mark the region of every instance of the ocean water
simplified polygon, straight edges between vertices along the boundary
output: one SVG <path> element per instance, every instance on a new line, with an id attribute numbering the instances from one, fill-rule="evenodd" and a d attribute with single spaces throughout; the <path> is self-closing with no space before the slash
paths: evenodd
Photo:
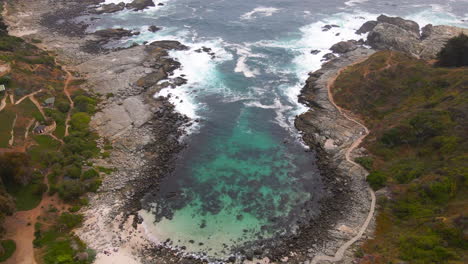
<path id="1" fill-rule="evenodd" d="M 331 45 L 342 40 L 366 38 L 354 33 L 365 21 L 376 18 L 379 14 L 396 15 L 416 20 L 423 26 L 428 23 L 457 25 L 468 27 L 468 2 L 464 0 L 401 0 L 395 1 L 367 0 L 308 0 L 250 0 L 171 0 L 162 5 L 138 12 L 127 11 L 99 16 L 100 20 L 95 20 L 90 30 L 112 27 L 121 27 L 141 31 L 140 35 L 121 40 L 118 45 L 127 45 L 167 39 L 178 40 L 191 47 L 189 51 L 175 51 L 170 54 L 184 65 L 172 77 L 185 76 L 189 83 L 175 89 L 165 89 L 155 96 L 171 94 L 171 99 L 179 112 L 202 121 L 190 129 L 190 136 L 185 138 L 189 146 L 177 157 L 175 171 L 164 179 L 158 190 L 154 190 L 141 201 L 145 209 L 140 212 L 149 237 L 156 243 L 162 243 L 190 254 L 216 259 L 236 254 L 243 245 L 296 232 L 298 222 L 321 216 L 318 207 L 319 200 L 329 195 L 324 189 L 321 172 L 317 168 L 313 150 L 307 151 L 293 125 L 294 117 L 308 109 L 296 101 L 309 71 L 320 69 L 322 55 L 328 53 Z M 211 48 L 215 55 L 194 52 L 201 47 Z M 155 33 L 148 31 L 148 25 L 160 26 L 164 29 Z M 322 27 L 328 24 L 338 25 L 328 31 L 323 31 Z M 318 54 L 312 54 L 311 50 L 318 50 Z M 107 0 L 106 3 L 122 1 Z"/>

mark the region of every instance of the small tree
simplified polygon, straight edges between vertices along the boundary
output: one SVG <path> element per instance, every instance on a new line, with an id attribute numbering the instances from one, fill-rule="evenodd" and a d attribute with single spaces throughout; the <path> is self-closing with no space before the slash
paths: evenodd
<path id="1" fill-rule="evenodd" d="M 459 67 L 468 66 L 468 36 L 462 33 L 462 34 L 449 40 L 440 52 L 439 51 L 437 65 L 444 67 Z"/>

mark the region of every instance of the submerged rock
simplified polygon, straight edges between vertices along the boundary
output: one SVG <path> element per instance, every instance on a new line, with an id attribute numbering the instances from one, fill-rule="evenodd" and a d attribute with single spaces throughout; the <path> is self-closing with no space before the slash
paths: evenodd
<path id="1" fill-rule="evenodd" d="M 152 25 L 148 27 L 148 29 L 151 33 L 152 31 L 153 33 L 158 31 L 162 29 L 161 28 L 153 25 Z"/>

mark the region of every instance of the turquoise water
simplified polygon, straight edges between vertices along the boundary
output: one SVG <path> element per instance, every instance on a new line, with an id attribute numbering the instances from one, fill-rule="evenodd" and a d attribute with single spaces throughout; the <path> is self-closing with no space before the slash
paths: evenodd
<path id="1" fill-rule="evenodd" d="M 317 206 L 310 201 L 316 201 L 320 196 L 321 183 L 314 165 L 313 155 L 300 159 L 295 151 L 305 153 L 301 146 L 293 144 L 284 144 L 282 140 L 278 140 L 279 135 L 272 134 L 271 129 L 276 125 L 270 122 L 259 122 L 258 117 L 264 115 L 268 111 L 247 107 L 238 108 L 239 104 L 227 105 L 223 106 L 233 112 L 226 118 L 234 117 L 234 125 L 229 129 L 221 128 L 217 131 L 208 125 L 208 129 L 216 136 L 203 139 L 203 131 L 193 139 L 191 145 L 199 143 L 194 154 L 192 147 L 180 156 L 181 163 L 172 178 L 166 179 L 161 185 L 160 199 L 146 201 L 154 207 L 152 212 L 142 214 L 145 221 L 151 222 L 155 220 L 154 216 L 160 216 L 156 224 L 147 228 L 161 241 L 171 238 L 172 246 L 184 247 L 188 252 L 205 253 L 210 256 L 222 257 L 230 254 L 232 250 L 246 242 L 261 240 L 288 233 L 294 230 L 296 221 L 312 215 L 314 211 L 305 212 L 301 206 L 312 208 Z"/>
<path id="2" fill-rule="evenodd" d="M 385 0 L 361 1 L 333 0 L 273 0 L 269 1 L 253 0 L 172 0 L 163 6 L 140 12 L 124 12 L 100 16 L 90 28 L 124 27 L 142 32 L 137 36 L 123 40 L 118 46 L 168 39 L 178 40 L 191 47 L 188 51 L 170 52 L 183 66 L 172 77 L 184 76 L 189 83 L 175 89 L 164 89 L 160 95 L 169 95 L 177 110 L 201 121 L 186 140 L 187 148 L 177 157 L 174 172 L 164 178 L 158 190 L 154 190 L 143 199 L 141 215 L 150 237 L 158 242 L 169 241 L 168 245 L 182 249 L 187 253 L 204 254 L 212 258 L 222 258 L 238 252 L 241 247 L 263 242 L 267 239 L 295 233 L 298 224 L 319 216 L 319 200 L 327 196 L 321 175 L 315 164 L 314 152 L 307 151 L 298 140 L 300 136 L 294 128 L 294 116 L 306 110 L 296 100 L 309 71 L 319 69 L 322 57 L 334 43 L 344 40 L 365 38 L 354 33 L 367 20 L 375 19 L 379 14 L 397 15 L 415 19 L 420 23 L 447 24 L 466 26 L 466 0 L 443 1 L 434 0 L 391 1 Z M 211 48 L 215 56 L 194 51 L 203 47 Z M 155 33 L 147 30 L 148 25 L 162 26 L 163 30 Z M 339 26 L 327 31 L 321 29 L 326 24 Z M 317 55 L 310 50 L 319 50 Z"/>

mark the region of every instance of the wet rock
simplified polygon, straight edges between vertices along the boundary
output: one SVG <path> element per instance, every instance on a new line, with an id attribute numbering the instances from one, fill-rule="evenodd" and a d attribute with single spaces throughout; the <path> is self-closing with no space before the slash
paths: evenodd
<path id="1" fill-rule="evenodd" d="M 93 33 L 95 35 L 101 38 L 106 39 L 119 39 L 124 37 L 128 37 L 141 34 L 138 32 L 133 32 L 133 31 L 121 28 L 111 28 L 107 29 L 99 30 Z"/>
<path id="2" fill-rule="evenodd" d="M 93 13 L 100 14 L 109 13 L 113 13 L 121 11 L 125 8 L 125 3 L 121 2 L 117 4 L 113 3 L 109 4 L 103 4 L 100 8 L 93 11 Z"/>
<path id="3" fill-rule="evenodd" d="M 364 34 L 369 32 L 373 30 L 378 23 L 377 21 L 366 21 L 356 32 L 356 34 Z"/>
<path id="4" fill-rule="evenodd" d="M 188 80 L 184 78 L 180 77 L 176 77 L 173 81 L 173 82 L 176 86 L 180 86 L 186 84 Z"/>
<path id="5" fill-rule="evenodd" d="M 161 41 L 156 41 L 151 43 L 150 46 L 154 47 L 158 47 L 167 50 L 186 50 L 189 48 L 178 41 L 167 40 L 163 40 Z"/>
<path id="6" fill-rule="evenodd" d="M 336 54 L 335 56 L 333 53 L 328 53 L 326 54 L 322 57 L 322 61 L 328 61 L 333 59 L 336 58 Z"/>
<path id="7" fill-rule="evenodd" d="M 322 31 L 327 32 L 325 31 L 329 31 L 331 29 L 335 27 L 340 27 L 337 25 L 326 25 L 322 27 Z"/>
<path id="8" fill-rule="evenodd" d="M 320 50 L 312 50 L 310 53 L 314 55 L 318 55 L 316 54 L 320 53 Z"/>
<path id="9" fill-rule="evenodd" d="M 149 7 L 154 7 L 155 5 L 153 1 L 154 0 L 134 0 L 133 2 L 126 4 L 126 7 L 135 11 L 138 11 L 143 10 Z"/>
<path id="10" fill-rule="evenodd" d="M 153 32 L 153 33 L 158 31 L 162 29 L 161 28 L 153 25 L 152 25 L 148 27 L 148 31 Z"/>

